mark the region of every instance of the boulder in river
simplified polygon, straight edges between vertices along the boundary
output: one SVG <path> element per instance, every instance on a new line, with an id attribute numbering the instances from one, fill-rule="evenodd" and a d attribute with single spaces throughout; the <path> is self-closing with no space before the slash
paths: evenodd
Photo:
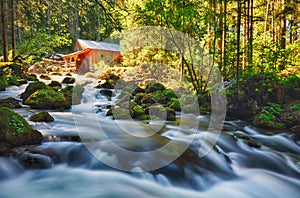
<path id="1" fill-rule="evenodd" d="M 157 91 L 161 91 L 165 90 L 165 86 L 160 83 L 156 82 L 149 82 L 151 83 L 147 84 L 145 91 L 147 93 L 151 93 Z"/>
<path id="2" fill-rule="evenodd" d="M 82 97 L 82 95 L 84 91 L 84 87 L 81 85 L 77 85 L 73 86 L 68 86 L 61 90 L 59 92 L 63 94 L 70 106 L 71 105 L 75 105 L 80 104 Z"/>
<path id="3" fill-rule="evenodd" d="M 24 103 L 26 99 L 31 95 L 38 90 L 44 89 L 48 89 L 48 87 L 45 83 L 41 82 L 32 82 L 34 83 L 30 83 L 25 90 L 21 95 L 21 99 L 22 99 Z"/>
<path id="4" fill-rule="evenodd" d="M 20 105 L 18 100 L 14 98 L 10 97 L 9 98 L 1 99 L 0 100 L 0 107 L 15 108 L 21 108 L 22 106 Z"/>
<path id="5" fill-rule="evenodd" d="M 42 142 L 43 138 L 41 133 L 36 130 L 34 130 L 22 116 L 6 107 L 0 107 L 0 142 L 10 146 L 13 147 L 23 146 L 28 145 L 32 145 L 39 144 Z"/>
<path id="6" fill-rule="evenodd" d="M 62 84 L 74 84 L 75 82 L 75 78 L 71 77 L 66 77 L 62 80 Z"/>
<path id="7" fill-rule="evenodd" d="M 54 121 L 54 118 L 47 112 L 39 112 L 41 113 L 34 114 L 34 115 L 30 117 L 30 121 L 39 122 L 50 122 Z"/>
<path id="8" fill-rule="evenodd" d="M 56 91 L 52 89 L 41 89 L 43 90 L 38 90 L 35 92 L 25 100 L 24 104 L 29 105 L 31 108 L 36 109 L 68 109 L 72 106 L 71 105 L 67 100 L 63 94 Z"/>
<path id="9" fill-rule="evenodd" d="M 51 83 L 47 85 L 57 90 L 61 88 L 62 87 L 61 83 L 60 83 L 57 81 L 51 81 Z"/>

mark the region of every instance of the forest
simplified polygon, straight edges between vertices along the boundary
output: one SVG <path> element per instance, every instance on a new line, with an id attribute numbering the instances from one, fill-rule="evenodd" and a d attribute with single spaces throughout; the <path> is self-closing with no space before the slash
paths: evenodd
<path id="1" fill-rule="evenodd" d="M 26 197 L 37 197 L 41 194 L 57 197 L 141 197 L 260 197 L 265 196 L 298 197 L 300 187 L 300 40 L 300 0 L 0 0 L 0 171 L 0 197 L 17 197 L 20 192 Z M 104 61 L 88 65 L 88 71 L 82 72 L 78 67 L 68 70 L 66 57 L 76 56 L 74 65 L 84 63 L 77 50 L 79 42 L 105 44 L 110 47 L 120 47 L 121 58 L 108 64 Z M 8 187 L 13 183 L 19 185 L 17 192 Z M 85 49 L 80 49 L 83 55 L 93 52 Z M 55 57 L 60 57 L 60 66 L 56 64 Z M 111 188 L 112 183 L 117 185 L 118 191 Z M 90 184 L 84 190 L 80 184 Z"/>

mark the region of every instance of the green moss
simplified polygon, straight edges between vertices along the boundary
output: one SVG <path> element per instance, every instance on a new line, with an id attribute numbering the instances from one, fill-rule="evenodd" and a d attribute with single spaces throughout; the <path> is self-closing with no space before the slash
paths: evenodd
<path id="1" fill-rule="evenodd" d="M 0 91 L 4 91 L 5 89 L 8 85 L 7 79 L 4 77 L 0 77 Z"/>
<path id="2" fill-rule="evenodd" d="M 155 99 L 155 101 L 158 103 L 166 105 L 167 104 L 171 102 L 172 98 L 177 98 L 177 97 L 174 91 L 169 89 L 167 90 L 160 91 L 156 91 L 152 93 L 151 92 L 151 96 Z"/>
<path id="3" fill-rule="evenodd" d="M 3 133 L 7 136 L 16 136 L 20 135 L 24 133 L 30 132 L 32 129 L 31 127 L 24 118 L 17 113 L 5 107 L 0 107 L 0 115 L 1 113 L 0 120 L 0 124 L 2 133 Z"/>
<path id="4" fill-rule="evenodd" d="M 30 117 L 30 121 L 39 122 L 50 122 L 54 121 L 54 118 L 47 112 L 41 112 L 39 113 L 38 113 Z"/>
<path id="5" fill-rule="evenodd" d="M 84 87 L 81 85 L 77 85 L 73 86 L 68 86 L 61 90 L 59 92 L 63 94 L 70 106 L 71 105 L 75 105 L 80 104 L 82 97 L 82 95 L 84 91 Z"/>
<path id="6" fill-rule="evenodd" d="M 165 86 L 160 83 L 156 82 L 152 82 L 148 83 L 145 89 L 146 94 L 147 93 L 151 93 L 157 91 L 161 91 L 165 90 Z"/>
<path id="7" fill-rule="evenodd" d="M 13 146 L 19 146 L 33 144 L 37 144 L 41 143 L 42 139 L 42 135 L 38 132 L 32 129 L 32 128 L 22 116 L 15 112 L 9 109 L 4 107 L 0 107 L 0 142 L 4 142 L 9 144 Z"/>
<path id="8" fill-rule="evenodd" d="M 70 108 L 70 104 L 67 101 L 63 94 L 55 91 L 56 90 L 50 89 L 47 89 L 43 90 L 39 90 L 33 93 L 23 104 L 30 105 L 31 108 L 40 109 L 53 109 Z"/>
<path id="9" fill-rule="evenodd" d="M 175 110 L 176 111 L 180 111 L 181 109 L 181 105 L 179 99 L 175 98 L 172 98 L 169 104 L 169 107 Z"/>
<path id="10" fill-rule="evenodd" d="M 138 105 L 136 105 L 132 108 L 134 116 L 133 117 L 140 120 L 144 120 L 146 117 L 146 119 L 149 118 L 145 116 L 145 111 L 142 106 Z"/>
<path id="11" fill-rule="evenodd" d="M 116 108 L 112 110 L 113 118 L 116 119 L 131 119 L 133 116 L 134 112 L 131 110 L 120 108 Z"/>
<path id="12" fill-rule="evenodd" d="M 26 88 L 24 92 L 24 93 L 21 94 L 21 99 L 23 99 L 23 102 L 31 95 L 38 90 L 44 89 L 48 89 L 51 87 L 48 87 L 45 83 L 41 82 L 32 82 L 34 83 L 30 83 Z"/>
<path id="13" fill-rule="evenodd" d="M 18 86 L 21 84 L 19 82 L 20 78 L 16 76 L 11 75 L 7 75 L 6 77 L 7 81 L 10 86 Z"/>

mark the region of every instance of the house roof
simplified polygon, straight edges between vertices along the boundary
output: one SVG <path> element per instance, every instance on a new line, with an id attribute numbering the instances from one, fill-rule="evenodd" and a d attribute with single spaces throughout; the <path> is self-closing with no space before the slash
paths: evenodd
<path id="1" fill-rule="evenodd" d="M 83 49 L 81 50 L 90 49 L 102 50 L 111 51 L 120 52 L 120 45 L 118 44 L 109 43 L 103 42 L 99 42 L 87 40 L 79 39 L 78 38 L 76 46 L 77 45 L 78 45 Z"/>
<path id="2" fill-rule="evenodd" d="M 91 51 L 91 49 L 86 49 L 79 51 L 65 55 L 61 54 L 57 54 L 59 55 L 63 58 L 67 59 L 75 56 L 78 55 L 85 53 L 87 53 Z"/>

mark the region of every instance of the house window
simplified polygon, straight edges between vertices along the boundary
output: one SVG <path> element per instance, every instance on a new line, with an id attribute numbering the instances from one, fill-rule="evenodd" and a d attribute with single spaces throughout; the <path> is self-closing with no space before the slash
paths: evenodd
<path id="1" fill-rule="evenodd" d="M 101 53 L 100 58 L 104 58 L 105 56 L 106 55 L 102 54 Z"/>

